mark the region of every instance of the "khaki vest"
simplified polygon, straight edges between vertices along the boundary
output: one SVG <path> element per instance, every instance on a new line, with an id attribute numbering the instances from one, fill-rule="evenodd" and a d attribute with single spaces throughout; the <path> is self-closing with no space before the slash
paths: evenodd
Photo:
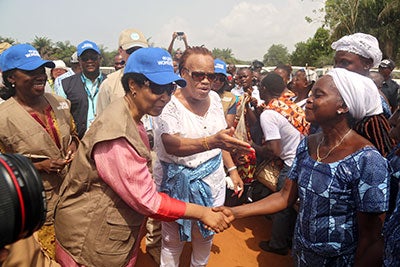
<path id="1" fill-rule="evenodd" d="M 121 98 L 110 104 L 106 109 L 94 122 L 82 140 L 75 158 L 60 190 L 61 194 L 60 202 L 57 207 L 55 220 L 56 238 L 64 249 L 80 264 L 99 267 L 122 266 L 126 265 L 130 258 L 144 216 L 131 208 L 100 178 L 96 170 L 95 163 L 91 155 L 95 144 L 103 141 L 116 139 L 122 137 L 126 139 L 142 157 L 146 157 L 150 169 L 151 159 L 150 152 L 143 142 L 129 111 L 127 103 Z"/>
<path id="2" fill-rule="evenodd" d="M 224 116 L 226 117 L 228 111 L 232 106 L 236 104 L 236 96 L 230 92 L 226 91 L 225 91 L 220 95 L 222 106 L 223 106 Z"/>
<path id="3" fill-rule="evenodd" d="M 110 74 L 107 77 L 101 84 L 97 100 L 96 111 L 98 115 L 112 102 L 117 99 L 123 97 L 125 93 L 121 80 L 123 76 L 124 72 L 124 68 L 121 69 Z"/>
<path id="4" fill-rule="evenodd" d="M 66 150 L 69 144 L 73 129 L 71 128 L 72 116 L 70 112 L 70 105 L 69 101 L 63 98 L 49 93 L 45 93 L 45 98 L 50 104 L 54 112 L 57 119 L 56 121 L 61 138 L 61 149 L 59 149 L 48 133 L 13 97 L 9 99 L 0 105 L 0 141 L 5 148 L 5 153 L 19 153 L 30 158 L 34 162 L 49 158 L 65 158 L 66 154 Z M 44 172 L 40 172 L 46 194 L 47 204 L 47 224 L 52 223 L 53 219 L 55 205 L 58 201 L 59 189 L 65 174 L 65 170 L 59 174 L 53 172 L 49 173 Z"/>

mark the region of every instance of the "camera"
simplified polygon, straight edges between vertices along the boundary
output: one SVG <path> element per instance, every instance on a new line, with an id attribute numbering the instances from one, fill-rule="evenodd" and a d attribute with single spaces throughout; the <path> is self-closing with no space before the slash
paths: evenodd
<path id="1" fill-rule="evenodd" d="M 19 154 L 0 154 L 0 248 L 19 240 L 30 236 L 34 232 L 41 228 L 46 219 L 46 196 L 41 178 L 33 165 L 29 159 Z"/>
<path id="2" fill-rule="evenodd" d="M 177 34 L 177 38 L 178 40 L 182 40 L 184 33 L 185 32 L 176 32 Z"/>

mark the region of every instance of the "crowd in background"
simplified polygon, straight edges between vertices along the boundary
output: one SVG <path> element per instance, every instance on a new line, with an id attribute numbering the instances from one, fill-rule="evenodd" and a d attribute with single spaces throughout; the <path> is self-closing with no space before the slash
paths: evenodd
<path id="1" fill-rule="evenodd" d="M 43 60 L 35 48 L 28 44 L 1 45 L 0 66 L 3 81 L 0 94 L 3 101 L 0 105 L 0 153 L 21 153 L 30 159 L 42 177 L 48 205 L 45 225 L 31 236 L 7 246 L 3 266 L 135 266 L 140 241 L 145 235 L 147 251 L 160 266 L 179 266 L 179 259 L 185 242 L 192 242 L 191 266 L 207 266 L 214 234 L 225 230 L 234 219 L 268 213 L 272 223 L 270 240 L 261 241 L 259 247 L 264 251 L 281 255 L 291 254 L 296 266 L 399 266 L 400 260 L 399 139 L 399 86 L 390 76 L 396 65 L 391 59 L 383 59 L 377 38 L 362 32 L 344 36 L 331 45 L 335 52 L 334 67 L 321 77 L 312 68 L 306 67 L 294 71 L 288 62 L 284 62 L 268 72 L 261 61 L 255 60 L 247 67 L 237 67 L 217 58 L 204 46 L 190 46 L 184 32 L 174 32 L 168 50 L 150 47 L 144 34 L 135 28 L 120 32 L 118 52 L 114 59 L 115 72 L 106 75 L 100 71 L 101 52 L 96 43 L 86 39 L 77 45 L 77 50 L 71 57 L 68 68 L 62 60 Z M 173 50 L 175 40 L 184 41 L 184 49 Z"/>

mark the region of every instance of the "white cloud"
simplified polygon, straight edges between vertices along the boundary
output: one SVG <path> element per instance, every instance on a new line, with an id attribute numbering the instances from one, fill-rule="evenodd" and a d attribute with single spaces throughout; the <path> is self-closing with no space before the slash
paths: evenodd
<path id="1" fill-rule="evenodd" d="M 214 27 L 204 32 L 204 40 L 209 40 L 207 46 L 211 49 L 215 47 L 223 49 L 226 48 L 231 48 L 236 58 L 247 60 L 262 59 L 264 55 L 273 44 L 282 44 L 288 48 L 289 52 L 293 51 L 296 43 L 307 40 L 308 38 L 312 37 L 319 25 L 315 24 L 310 24 L 305 21 L 304 17 L 312 14 L 312 10 L 320 6 L 314 2 L 306 2 L 295 0 L 288 1 L 283 1 L 287 5 L 285 9 L 280 9 L 277 4 L 267 3 L 259 3 L 241 2 L 233 6 L 228 14 L 217 21 Z"/>
<path id="2" fill-rule="evenodd" d="M 29 0 L 0 0 L 0 25 L 8 25 L 3 30 L 1 36 L 14 38 L 21 42 L 32 42 L 36 34 L 40 37 L 47 37 L 55 41 L 63 41 L 68 40 L 75 45 L 85 39 L 89 39 L 105 46 L 110 50 L 116 50 L 119 32 L 125 28 L 133 27 L 141 30 L 155 45 L 167 48 L 171 40 L 171 36 L 174 31 L 183 31 L 187 33 L 189 45 L 204 45 L 210 49 L 217 48 L 223 49 L 231 48 L 236 58 L 244 60 L 262 59 L 272 44 L 284 44 L 290 52 L 294 50 L 294 44 L 312 37 L 319 25 L 317 23 L 309 24 L 304 20 L 305 16 L 313 16 L 312 9 L 318 9 L 324 5 L 324 0 L 219 0 L 185 1 L 172 0 L 168 1 L 159 1 L 155 10 L 153 1 L 138 2 L 130 0 L 120 0 L 119 5 L 101 5 L 97 7 L 96 12 L 88 12 L 85 16 L 71 15 L 76 13 L 75 6 L 80 5 L 81 10 L 89 10 L 95 2 L 94 0 L 81 1 L 77 0 L 61 1 L 58 5 L 54 5 L 52 0 L 42 0 L 41 5 L 33 9 L 19 9 Z M 57 14 L 64 17 L 71 17 L 63 24 L 49 22 L 47 17 L 42 14 Z M 183 47 L 183 41 L 176 41 L 174 48 Z M 120 12 L 126 12 L 127 16 L 122 16 Z M 7 23 L 10 21 L 19 21 L 19 23 Z"/>

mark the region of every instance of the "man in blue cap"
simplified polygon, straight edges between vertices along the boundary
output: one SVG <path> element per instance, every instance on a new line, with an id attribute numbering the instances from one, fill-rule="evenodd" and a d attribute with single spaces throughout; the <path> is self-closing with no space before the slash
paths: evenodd
<path id="1" fill-rule="evenodd" d="M 105 78 L 105 76 L 100 72 L 101 54 L 100 50 L 94 42 L 86 40 L 77 45 L 77 53 L 82 72 L 62 80 L 62 90 L 58 91 L 59 95 L 63 96 L 71 101 L 71 112 L 74 118 L 77 128 L 79 138 L 82 138 L 85 133 L 95 118 L 96 116 L 96 106 L 100 85 Z"/>

